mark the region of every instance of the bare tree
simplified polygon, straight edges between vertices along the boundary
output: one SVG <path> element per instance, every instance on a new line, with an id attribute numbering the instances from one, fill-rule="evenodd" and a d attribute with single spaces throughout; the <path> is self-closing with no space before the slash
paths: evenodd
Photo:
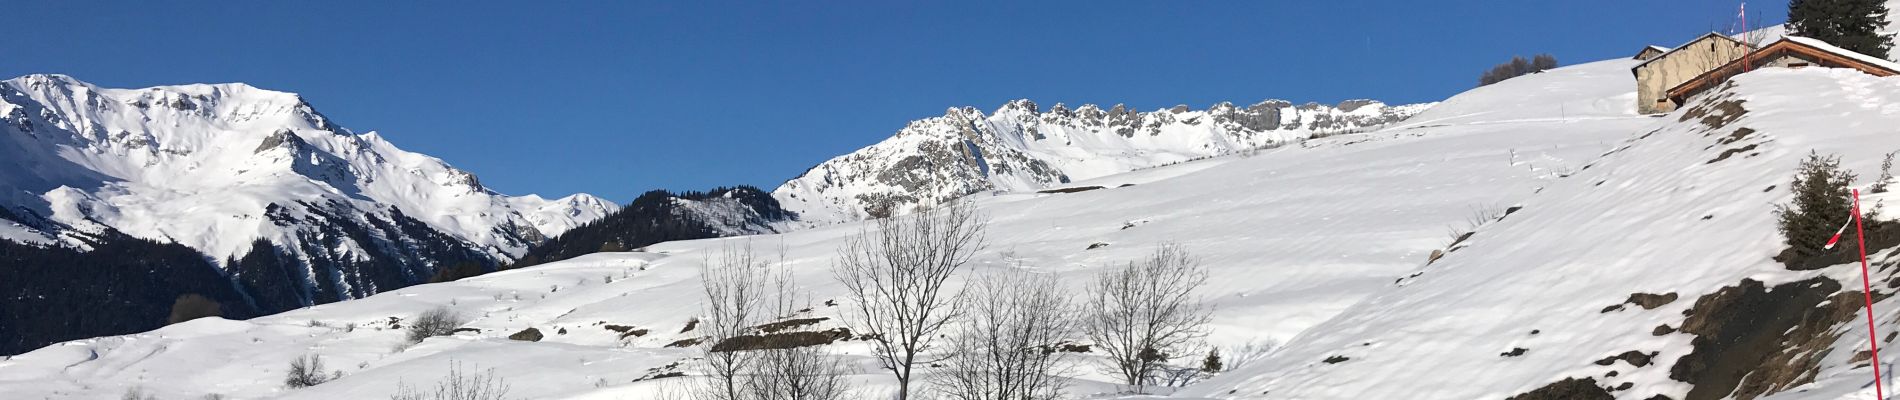
<path id="1" fill-rule="evenodd" d="M 699 400 L 744 400 L 744 383 L 742 379 L 749 367 L 751 353 L 743 351 L 714 351 L 717 345 L 730 339 L 744 335 L 763 319 L 769 289 L 764 282 L 771 265 L 754 256 L 749 243 L 726 246 L 718 257 L 702 263 L 701 278 L 706 300 L 700 322 L 707 336 L 700 344 L 710 379 L 695 394 Z"/>
<path id="2" fill-rule="evenodd" d="M 839 251 L 839 258 L 833 266 L 834 275 L 847 290 L 847 298 L 856 307 L 844 320 L 854 331 L 870 335 L 874 355 L 898 380 L 897 400 L 908 400 L 915 365 L 941 361 L 943 356 L 928 354 L 940 334 L 958 314 L 959 293 L 946 288 L 946 282 L 969 262 L 985 244 L 984 223 L 968 202 L 957 202 L 914 215 L 881 219 L 872 227 L 850 237 Z"/>
<path id="3" fill-rule="evenodd" d="M 967 313 L 947 345 L 953 357 L 944 362 L 945 370 L 934 379 L 940 385 L 948 398 L 958 400 L 1052 400 L 1063 396 L 1067 381 L 1060 377 L 1067 352 L 1060 351 L 1058 344 L 1076 334 L 1075 308 L 1053 278 L 1017 271 L 992 275 L 976 282 L 968 304 Z"/>
<path id="4" fill-rule="evenodd" d="M 1202 304 L 1196 291 L 1207 282 L 1208 273 L 1183 247 L 1173 244 L 1164 244 L 1148 257 L 1102 273 L 1092 284 L 1087 293 L 1084 328 L 1094 345 L 1108 356 L 1108 372 L 1119 377 L 1136 392 L 1142 392 L 1169 359 L 1187 354 L 1205 335 L 1205 327 L 1210 317 L 1210 310 Z"/>
<path id="5" fill-rule="evenodd" d="M 838 400 L 846 398 L 850 386 L 845 378 L 847 367 L 838 359 L 817 346 L 755 350 L 744 387 L 755 400 Z M 784 259 L 785 250 L 782 246 L 779 251 L 779 260 L 765 271 L 772 297 L 766 310 L 773 317 L 789 318 L 808 310 L 809 301 L 793 278 L 790 266 Z"/>

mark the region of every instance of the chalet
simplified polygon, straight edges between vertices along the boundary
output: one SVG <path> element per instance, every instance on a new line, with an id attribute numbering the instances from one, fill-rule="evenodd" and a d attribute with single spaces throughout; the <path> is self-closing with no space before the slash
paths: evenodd
<path id="1" fill-rule="evenodd" d="M 1795 68 L 1812 67 L 1849 68 L 1882 77 L 1900 74 L 1900 65 L 1890 61 L 1840 48 L 1817 39 L 1789 36 L 1767 45 L 1727 64 L 1703 73 L 1666 90 L 1665 98 L 1675 104 L 1680 104 L 1688 98 L 1715 87 L 1736 75 L 1763 67 Z"/>
<path id="2" fill-rule="evenodd" d="M 1711 32 L 1682 45 L 1655 55 L 1632 69 L 1638 85 L 1638 110 L 1645 114 L 1661 113 L 1673 110 L 1680 104 L 1667 95 L 1669 90 L 1743 57 L 1753 49 L 1751 45 L 1725 35 Z"/>
<path id="3" fill-rule="evenodd" d="M 1669 48 L 1653 45 L 1651 45 L 1646 47 L 1634 56 L 1632 59 L 1646 61 L 1654 58 L 1670 50 Z"/>

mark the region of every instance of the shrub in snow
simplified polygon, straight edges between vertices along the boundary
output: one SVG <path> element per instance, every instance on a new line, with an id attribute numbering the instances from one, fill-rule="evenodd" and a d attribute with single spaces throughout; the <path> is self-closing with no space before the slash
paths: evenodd
<path id="1" fill-rule="evenodd" d="M 1538 54 L 1529 61 L 1520 56 L 1516 56 L 1509 62 L 1497 65 L 1488 70 L 1481 75 L 1479 86 L 1485 86 L 1519 76 L 1556 68 L 1558 64 L 1554 56 L 1547 54 Z"/>
<path id="2" fill-rule="evenodd" d="M 300 388 L 318 385 L 331 380 L 332 376 L 326 375 L 323 370 L 323 364 L 319 355 L 312 354 L 305 357 L 300 357 L 292 361 L 285 379 L 285 385 L 290 388 Z"/>
<path id="3" fill-rule="evenodd" d="M 137 386 L 130 388 L 121 396 L 121 400 L 157 400 L 156 396 L 144 393 L 143 389 Z"/>
<path id="4" fill-rule="evenodd" d="M 397 393 L 390 396 L 390 400 L 505 400 L 511 387 L 505 380 L 498 377 L 493 369 L 471 372 L 465 371 L 460 362 L 451 362 L 448 376 L 437 383 L 432 391 L 424 391 L 406 384 L 400 384 Z"/>
<path id="5" fill-rule="evenodd" d="M 1880 174 L 1870 189 L 1870 193 L 1886 193 L 1890 184 L 1894 179 L 1892 173 L 1892 169 L 1895 156 L 1900 151 L 1892 152 L 1886 154 L 1880 168 Z"/>
<path id="6" fill-rule="evenodd" d="M 421 313 L 412 321 L 408 329 L 407 338 L 409 343 L 418 343 L 429 337 L 450 335 L 458 327 L 466 323 L 465 318 L 445 307 L 437 307 Z"/>

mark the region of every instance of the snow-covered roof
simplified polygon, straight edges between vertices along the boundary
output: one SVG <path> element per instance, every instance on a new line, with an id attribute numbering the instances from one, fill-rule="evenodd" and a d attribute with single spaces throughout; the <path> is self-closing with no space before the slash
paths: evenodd
<path id="1" fill-rule="evenodd" d="M 1751 45 L 1718 32 L 1710 32 L 1689 41 L 1685 42 L 1683 46 L 1679 46 L 1673 49 L 1670 49 L 1659 55 L 1632 67 L 1632 71 L 1639 69 L 1656 60 L 1664 58 L 1682 49 L 1689 47 L 1688 44 L 1700 41 L 1706 38 L 1713 37 L 1719 38 L 1738 43 L 1747 46 L 1754 47 Z"/>
<path id="2" fill-rule="evenodd" d="M 1850 58 L 1857 61 L 1895 72 L 1900 74 L 1900 63 L 1845 49 L 1818 39 L 1796 36 L 1784 36 L 1781 40 L 1797 43 L 1831 53 Z"/>
<path id="3" fill-rule="evenodd" d="M 1669 51 L 1670 48 L 1654 45 L 1649 45 L 1638 52 L 1633 58 L 1641 60 L 1644 59 L 1642 55 L 1652 52 L 1663 53 Z"/>
<path id="4" fill-rule="evenodd" d="M 1764 59 L 1770 58 L 1779 52 L 1795 52 L 1813 55 L 1814 52 L 1824 53 L 1866 66 L 1847 66 L 1879 76 L 1900 74 L 1900 64 L 1841 48 L 1816 39 L 1792 36 L 1786 36 L 1781 39 L 1728 63 L 1705 72 L 1668 90 L 1667 94 L 1671 97 L 1685 97 L 1709 88 L 1732 77 L 1750 71 L 1752 65 Z M 1883 75 L 1867 69 L 1884 70 L 1888 75 Z"/>

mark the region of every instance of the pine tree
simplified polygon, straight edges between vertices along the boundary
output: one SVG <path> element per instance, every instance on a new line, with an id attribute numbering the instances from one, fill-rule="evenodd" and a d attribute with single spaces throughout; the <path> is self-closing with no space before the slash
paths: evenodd
<path id="1" fill-rule="evenodd" d="M 1218 349 L 1212 349 L 1202 361 L 1201 371 L 1207 373 L 1218 373 L 1223 371 L 1224 366 Z"/>
<path id="2" fill-rule="evenodd" d="M 1848 188 L 1857 179 L 1853 173 L 1841 169 L 1839 158 L 1812 153 L 1802 163 L 1790 189 L 1794 195 L 1793 204 L 1777 206 L 1778 225 L 1788 244 L 1798 256 L 1809 256 L 1821 253 L 1826 242 L 1852 214 L 1851 194 Z"/>
<path id="3" fill-rule="evenodd" d="M 1789 7 L 1788 25 L 1791 34 L 1821 40 L 1852 51 L 1887 59 L 1892 46 L 1892 35 L 1884 35 L 1877 33 L 1888 26 L 1888 11 L 1883 0 L 1791 0 Z"/>

